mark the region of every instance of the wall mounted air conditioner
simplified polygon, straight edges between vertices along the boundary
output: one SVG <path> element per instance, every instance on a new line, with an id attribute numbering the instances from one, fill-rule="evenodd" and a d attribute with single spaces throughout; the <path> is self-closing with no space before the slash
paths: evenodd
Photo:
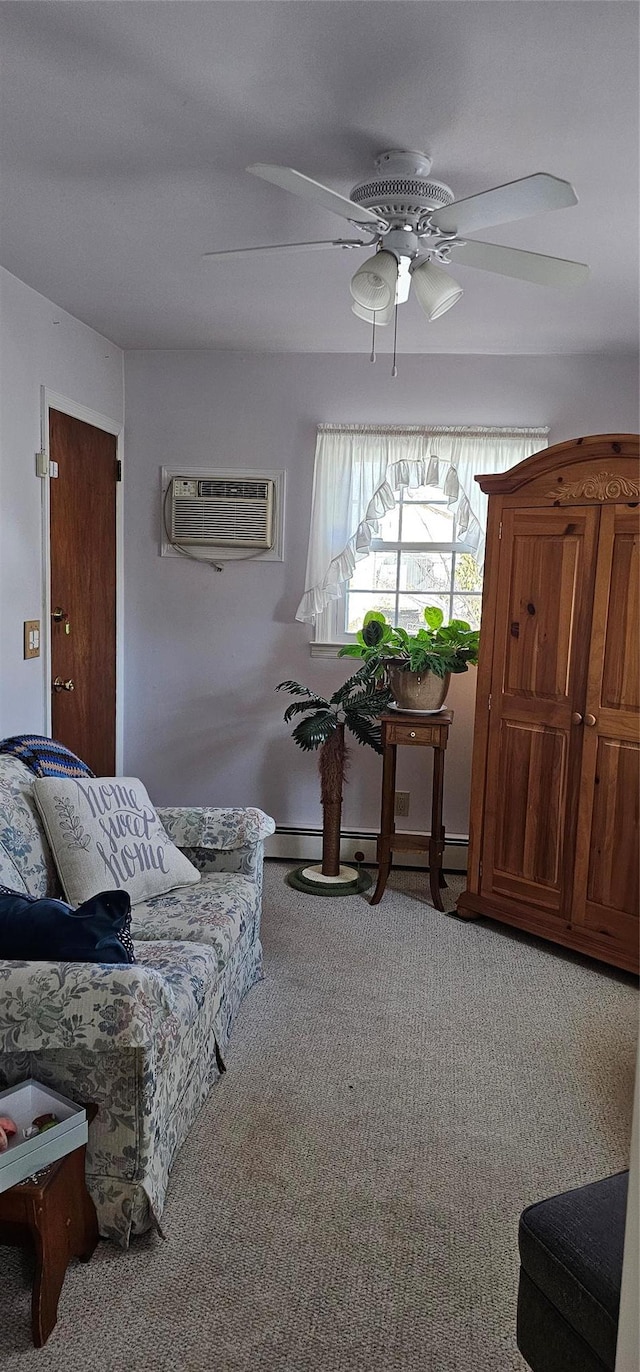
<path id="1" fill-rule="evenodd" d="M 171 542 L 177 545 L 193 545 L 198 547 L 271 549 L 274 542 L 275 482 L 269 479 L 249 478 L 232 479 L 227 477 L 196 479 L 173 477 L 171 485 L 170 518 L 169 526 Z"/>

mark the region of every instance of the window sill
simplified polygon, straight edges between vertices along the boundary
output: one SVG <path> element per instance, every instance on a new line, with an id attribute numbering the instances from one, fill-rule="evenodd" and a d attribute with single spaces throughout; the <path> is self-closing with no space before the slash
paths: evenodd
<path id="1" fill-rule="evenodd" d="M 337 658 L 341 648 L 348 645 L 344 642 L 320 642 L 312 641 L 310 644 L 310 656 L 316 658 Z"/>

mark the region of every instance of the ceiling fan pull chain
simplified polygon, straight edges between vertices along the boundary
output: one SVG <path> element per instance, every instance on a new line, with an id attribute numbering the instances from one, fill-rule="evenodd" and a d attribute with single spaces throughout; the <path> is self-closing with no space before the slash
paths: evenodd
<path id="1" fill-rule="evenodd" d="M 396 301 L 394 316 L 394 330 L 393 353 L 393 362 L 391 374 L 392 378 L 396 378 L 398 374 L 398 371 L 396 363 L 397 345 L 397 334 L 398 312 L 398 305 Z"/>
<path id="2" fill-rule="evenodd" d="M 375 311 L 373 312 L 372 327 L 372 345 L 370 357 L 370 363 L 376 363 L 375 342 L 375 332 L 376 326 Z"/>

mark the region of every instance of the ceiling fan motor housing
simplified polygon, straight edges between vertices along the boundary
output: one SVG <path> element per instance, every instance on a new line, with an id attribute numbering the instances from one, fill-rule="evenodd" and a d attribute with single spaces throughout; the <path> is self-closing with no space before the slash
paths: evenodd
<path id="1" fill-rule="evenodd" d="M 391 224 L 393 228 L 409 224 L 414 230 L 429 212 L 451 204 L 455 196 L 447 185 L 429 178 L 431 158 L 423 152 L 392 150 L 379 154 L 375 161 L 375 171 L 354 186 L 350 193 L 350 200 L 379 214 Z"/>

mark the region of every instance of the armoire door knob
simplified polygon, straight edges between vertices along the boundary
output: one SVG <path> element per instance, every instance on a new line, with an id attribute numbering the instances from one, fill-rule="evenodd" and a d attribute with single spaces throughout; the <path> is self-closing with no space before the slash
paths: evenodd
<path id="1" fill-rule="evenodd" d="M 596 717 L 592 714 L 587 714 L 584 718 L 584 722 L 586 726 L 591 727 L 595 726 L 597 722 Z"/>
<path id="2" fill-rule="evenodd" d="M 578 712 L 573 712 L 571 718 L 572 724 L 578 725 L 583 723 L 583 716 Z"/>

